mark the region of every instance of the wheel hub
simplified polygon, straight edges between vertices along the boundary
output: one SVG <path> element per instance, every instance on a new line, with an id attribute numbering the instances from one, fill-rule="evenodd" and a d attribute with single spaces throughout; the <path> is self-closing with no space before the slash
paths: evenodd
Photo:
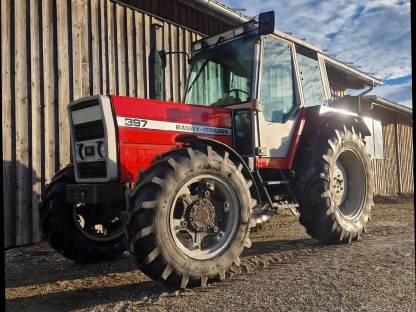
<path id="1" fill-rule="evenodd" d="M 346 173 L 342 165 L 338 160 L 335 168 L 331 183 L 333 194 L 336 204 L 338 205 L 342 204 L 345 198 L 346 192 L 347 183 L 346 179 L 347 179 Z"/>
<path id="2" fill-rule="evenodd" d="M 214 227 L 215 215 L 215 209 L 213 204 L 207 199 L 198 200 L 190 207 L 188 217 L 188 223 L 194 231 L 199 232 L 205 232 Z"/>
<path id="3" fill-rule="evenodd" d="M 203 174 L 192 178 L 184 183 L 178 191 L 173 203 L 170 213 L 170 228 L 172 235 L 179 250 L 189 257 L 195 259 L 204 260 L 213 258 L 224 250 L 232 240 L 238 225 L 239 218 L 238 213 L 239 209 L 233 207 L 239 207 L 239 201 L 233 190 L 228 184 L 225 179 L 209 174 Z"/>

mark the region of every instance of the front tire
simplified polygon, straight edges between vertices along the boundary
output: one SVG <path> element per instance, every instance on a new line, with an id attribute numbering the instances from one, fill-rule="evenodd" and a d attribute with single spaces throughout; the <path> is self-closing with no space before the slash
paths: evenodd
<path id="1" fill-rule="evenodd" d="M 249 190 L 251 183 L 246 180 L 241 171 L 242 167 L 228 159 L 228 152 L 215 151 L 209 146 L 201 146 L 176 149 L 164 155 L 144 172 L 140 176 L 139 182 L 135 189 L 130 206 L 130 219 L 127 224 L 129 250 L 141 270 L 152 279 L 177 287 L 185 288 L 189 286 L 206 286 L 208 281 L 215 278 L 224 279 L 226 271 L 234 264 L 238 266 L 240 262 L 239 257 L 245 247 L 250 247 L 251 243 L 248 237 L 251 209 L 255 204 Z"/>
<path id="2" fill-rule="evenodd" d="M 371 160 L 360 132 L 351 127 L 344 126 L 343 128 L 334 128 L 320 133 L 312 134 L 313 139 L 306 142 L 302 142 L 295 164 L 295 190 L 298 195 L 300 218 L 301 224 L 306 228 L 306 232 L 312 237 L 326 243 L 350 242 L 359 238 L 369 221 L 371 210 L 374 205 L 373 198 L 374 189 L 373 177 L 371 169 Z"/>
<path id="3" fill-rule="evenodd" d="M 125 250 L 121 219 L 118 223 L 110 222 L 107 227 L 116 227 L 111 236 L 99 235 L 94 232 L 96 226 L 100 226 L 104 229 L 104 224 L 93 224 L 86 215 L 78 211 L 79 205 L 65 202 L 65 185 L 75 183 L 74 170 L 73 166 L 69 165 L 57 173 L 46 188 L 39 206 L 40 210 L 40 225 L 43 236 L 48 241 L 49 245 L 63 256 L 76 262 L 83 263 L 88 263 L 106 260 L 113 259 L 122 254 Z M 88 205 L 84 207 L 88 210 Z"/>

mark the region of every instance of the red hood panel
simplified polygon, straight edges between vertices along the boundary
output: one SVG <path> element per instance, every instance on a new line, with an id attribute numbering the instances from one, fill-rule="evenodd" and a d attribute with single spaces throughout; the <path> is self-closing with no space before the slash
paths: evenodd
<path id="1" fill-rule="evenodd" d="M 135 181 L 139 171 L 147 168 L 155 157 L 179 145 L 175 140 L 176 136 L 186 133 L 192 133 L 196 135 L 209 137 L 231 146 L 232 142 L 231 119 L 231 110 L 224 108 L 217 108 L 156 100 L 143 99 L 118 96 L 111 96 L 113 107 L 117 118 L 120 160 L 121 182 Z"/>
<path id="2" fill-rule="evenodd" d="M 218 108 L 196 105 L 190 105 L 182 103 L 169 102 L 157 100 L 134 98 L 120 96 L 111 96 L 116 116 L 132 117 L 136 117 L 155 120 L 169 121 L 192 124 L 199 124 L 220 127 L 231 128 L 231 117 L 230 110 L 225 108 Z"/>

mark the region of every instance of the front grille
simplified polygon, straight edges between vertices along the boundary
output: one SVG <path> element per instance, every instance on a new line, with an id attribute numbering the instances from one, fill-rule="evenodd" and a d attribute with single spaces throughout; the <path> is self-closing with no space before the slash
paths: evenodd
<path id="1" fill-rule="evenodd" d="M 78 163 L 78 172 L 79 178 L 83 179 L 92 178 L 105 178 L 107 174 L 106 166 L 106 162 L 104 161 L 99 161 L 95 162 L 92 162 Z"/>
<path id="2" fill-rule="evenodd" d="M 81 124 L 75 125 L 73 126 L 74 132 L 74 136 L 76 141 L 83 141 L 96 139 L 105 137 L 103 121 L 101 120 L 95 120 L 97 121 L 93 121 Z"/>
<path id="3" fill-rule="evenodd" d="M 70 104 L 69 109 L 71 125 L 72 148 L 74 155 L 74 159 L 76 170 L 76 178 L 77 182 L 109 181 L 117 179 L 117 165 L 114 160 L 117 156 L 114 150 L 115 140 L 114 134 L 115 126 L 113 118 L 105 119 L 105 112 L 111 115 L 111 102 L 109 98 L 105 96 L 95 96 L 79 100 Z M 99 153 L 104 146 L 104 155 Z M 109 145 L 107 134 L 111 140 Z M 90 153 L 92 147 L 95 153 Z"/>

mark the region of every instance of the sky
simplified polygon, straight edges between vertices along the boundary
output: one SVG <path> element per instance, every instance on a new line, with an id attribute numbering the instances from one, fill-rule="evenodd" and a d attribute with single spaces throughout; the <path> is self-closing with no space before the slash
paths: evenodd
<path id="1" fill-rule="evenodd" d="M 276 29 L 285 32 L 291 32 L 294 37 L 304 39 L 308 42 L 321 48 L 327 50 L 327 54 L 331 55 L 342 61 L 351 62 L 365 72 L 370 73 L 384 81 L 384 85 L 376 87 L 371 93 L 394 101 L 407 106 L 412 106 L 411 40 L 410 9 L 410 0 L 334 0 L 328 1 L 310 0 L 220 0 L 218 1 L 234 9 L 246 9 L 244 14 L 248 16 L 254 16 L 261 12 L 274 10 L 276 15 Z"/>

